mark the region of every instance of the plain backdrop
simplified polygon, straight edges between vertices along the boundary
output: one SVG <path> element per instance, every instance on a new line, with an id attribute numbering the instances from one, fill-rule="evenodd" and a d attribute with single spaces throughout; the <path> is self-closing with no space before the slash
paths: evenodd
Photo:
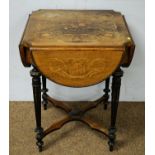
<path id="1" fill-rule="evenodd" d="M 19 0 L 10 0 L 10 21 L 9 25 L 10 33 L 10 44 L 9 49 L 10 51 L 9 56 L 10 60 L 9 67 L 10 75 L 9 73 L 10 90 L 9 95 L 10 101 L 29 101 L 33 99 L 31 82 L 31 78 L 29 74 L 30 68 L 24 68 L 21 62 L 18 47 L 28 16 L 32 11 L 40 9 L 87 9 L 91 9 L 98 10 L 96 9 L 105 10 L 112 9 L 120 12 L 125 15 L 130 31 L 136 44 L 136 48 L 133 60 L 129 68 L 124 68 L 124 75 L 122 79 L 122 82 L 120 98 L 121 101 L 144 101 L 145 99 L 145 51 L 145 4 L 144 0 L 32 0 L 27 0 L 23 1 Z M 49 94 L 57 99 L 64 100 L 92 100 L 96 99 L 102 95 L 104 87 L 104 82 L 94 86 L 83 88 L 72 88 L 61 86 L 52 82 L 48 81 Z"/>

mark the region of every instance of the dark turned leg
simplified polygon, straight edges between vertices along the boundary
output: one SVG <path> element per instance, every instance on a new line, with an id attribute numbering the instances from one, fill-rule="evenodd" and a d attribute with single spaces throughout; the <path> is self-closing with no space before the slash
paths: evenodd
<path id="1" fill-rule="evenodd" d="M 123 72 L 120 68 L 118 69 L 117 69 L 113 75 L 112 84 L 112 93 L 111 108 L 111 126 L 109 130 L 109 143 L 108 141 L 110 151 L 113 151 L 113 149 L 115 142 L 116 135 L 115 134 L 116 130 L 115 123 L 116 123 L 117 111 L 119 99 L 120 90 L 121 80 L 122 75 L 123 77 Z"/>
<path id="2" fill-rule="evenodd" d="M 32 77 L 32 84 L 33 88 L 34 102 L 35 113 L 36 123 L 36 131 L 37 133 L 36 137 L 37 141 L 36 143 L 38 147 L 40 152 L 42 151 L 43 141 L 42 142 L 43 134 L 43 128 L 41 126 L 41 88 L 40 75 L 41 75 L 39 71 L 38 70 L 34 68 L 35 69 L 32 69 L 30 73 Z"/>
<path id="3" fill-rule="evenodd" d="M 110 90 L 109 87 L 110 77 L 106 79 L 105 84 L 105 89 L 103 91 L 105 92 L 104 96 L 105 100 L 104 104 L 104 108 L 106 111 L 108 104 L 109 94 Z"/>
<path id="4" fill-rule="evenodd" d="M 47 98 L 47 93 L 48 89 L 46 87 L 46 77 L 42 75 L 42 86 L 43 84 L 42 91 L 43 92 L 42 97 L 43 100 L 42 103 L 45 111 L 47 108 L 47 106 L 48 102 L 46 96 Z"/>

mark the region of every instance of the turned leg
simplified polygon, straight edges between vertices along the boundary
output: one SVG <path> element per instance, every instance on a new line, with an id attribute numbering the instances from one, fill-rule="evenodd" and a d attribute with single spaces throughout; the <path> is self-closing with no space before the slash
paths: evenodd
<path id="1" fill-rule="evenodd" d="M 35 112 L 36 124 L 36 128 L 35 130 L 37 133 L 36 137 L 37 141 L 36 143 L 39 149 L 39 151 L 42 151 L 43 141 L 42 142 L 43 134 L 43 128 L 41 126 L 41 88 L 40 75 L 41 75 L 39 71 L 35 68 L 33 69 L 32 69 L 30 73 L 32 77 L 33 94 L 34 98 L 34 106 Z"/>
<path id="2" fill-rule="evenodd" d="M 111 107 L 111 125 L 109 131 L 109 143 L 108 141 L 110 151 L 113 151 L 113 149 L 115 142 L 116 134 L 115 136 L 116 130 L 116 126 L 115 128 L 117 113 L 118 104 L 119 100 L 120 89 L 121 81 L 121 77 L 123 76 L 123 72 L 120 68 L 118 69 L 117 69 L 113 75 L 112 84 L 112 92 Z"/>
<path id="3" fill-rule="evenodd" d="M 47 108 L 47 103 L 48 105 L 47 97 L 47 93 L 48 89 L 46 87 L 46 77 L 42 75 L 42 87 L 43 85 L 42 89 L 42 93 L 43 91 L 42 98 L 43 100 L 42 103 L 45 111 Z"/>
<path id="4" fill-rule="evenodd" d="M 105 100 L 104 103 L 104 108 L 106 111 L 108 104 L 109 94 L 110 90 L 109 87 L 110 77 L 106 79 L 105 84 L 105 89 L 103 90 L 105 94 L 104 95 Z"/>

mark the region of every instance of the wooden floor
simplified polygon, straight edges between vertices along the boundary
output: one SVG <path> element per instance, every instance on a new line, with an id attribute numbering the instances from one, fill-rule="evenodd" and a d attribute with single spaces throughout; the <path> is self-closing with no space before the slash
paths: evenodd
<path id="1" fill-rule="evenodd" d="M 41 153 L 39 153 L 35 144 L 35 134 L 33 130 L 35 126 L 33 102 L 10 102 L 10 155 L 144 155 L 144 138 L 145 134 L 144 130 L 145 126 L 145 103 L 136 103 L 132 102 L 124 103 L 120 103 L 118 111 L 117 126 L 117 140 L 115 149 L 113 153 L 109 152 L 107 142 L 107 138 L 102 134 L 96 131 L 92 130 L 84 124 L 80 122 L 71 122 L 67 124 L 59 130 L 52 133 L 44 138 L 44 151 Z M 42 110 L 42 122 L 44 129 L 50 126 L 51 124 L 60 119 L 66 114 L 59 109 L 54 108 L 51 104 L 49 107 L 47 111 Z M 95 109 L 91 110 L 88 114 L 94 119 L 105 127 L 109 128 L 110 114 L 110 106 L 107 111 L 104 111 L 102 105 L 100 105 Z"/>

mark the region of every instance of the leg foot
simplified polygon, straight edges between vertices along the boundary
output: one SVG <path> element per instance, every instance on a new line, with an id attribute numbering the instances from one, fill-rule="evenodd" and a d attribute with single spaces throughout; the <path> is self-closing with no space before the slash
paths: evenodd
<path id="1" fill-rule="evenodd" d="M 39 141 L 41 142 L 36 142 L 36 144 L 38 147 L 39 152 L 42 152 L 43 148 L 43 143 L 44 145 L 43 141 Z"/>
<path id="2" fill-rule="evenodd" d="M 47 103 L 44 99 L 44 101 L 42 101 L 42 103 L 44 110 L 47 110 L 47 106 L 48 102 Z"/>
<path id="3" fill-rule="evenodd" d="M 41 128 L 37 131 L 36 140 L 37 140 L 36 145 L 38 146 L 39 152 L 41 152 L 44 144 L 43 140 L 42 142 L 43 136 L 43 129 Z"/>
<path id="4" fill-rule="evenodd" d="M 115 136 L 116 129 L 114 128 L 110 128 L 109 131 L 109 142 L 108 140 L 109 150 L 112 151 L 113 151 L 113 149 L 115 144 L 116 134 Z"/>
<path id="5" fill-rule="evenodd" d="M 113 145 L 110 145 L 109 147 L 109 151 L 111 151 L 112 153 L 113 149 Z"/>

